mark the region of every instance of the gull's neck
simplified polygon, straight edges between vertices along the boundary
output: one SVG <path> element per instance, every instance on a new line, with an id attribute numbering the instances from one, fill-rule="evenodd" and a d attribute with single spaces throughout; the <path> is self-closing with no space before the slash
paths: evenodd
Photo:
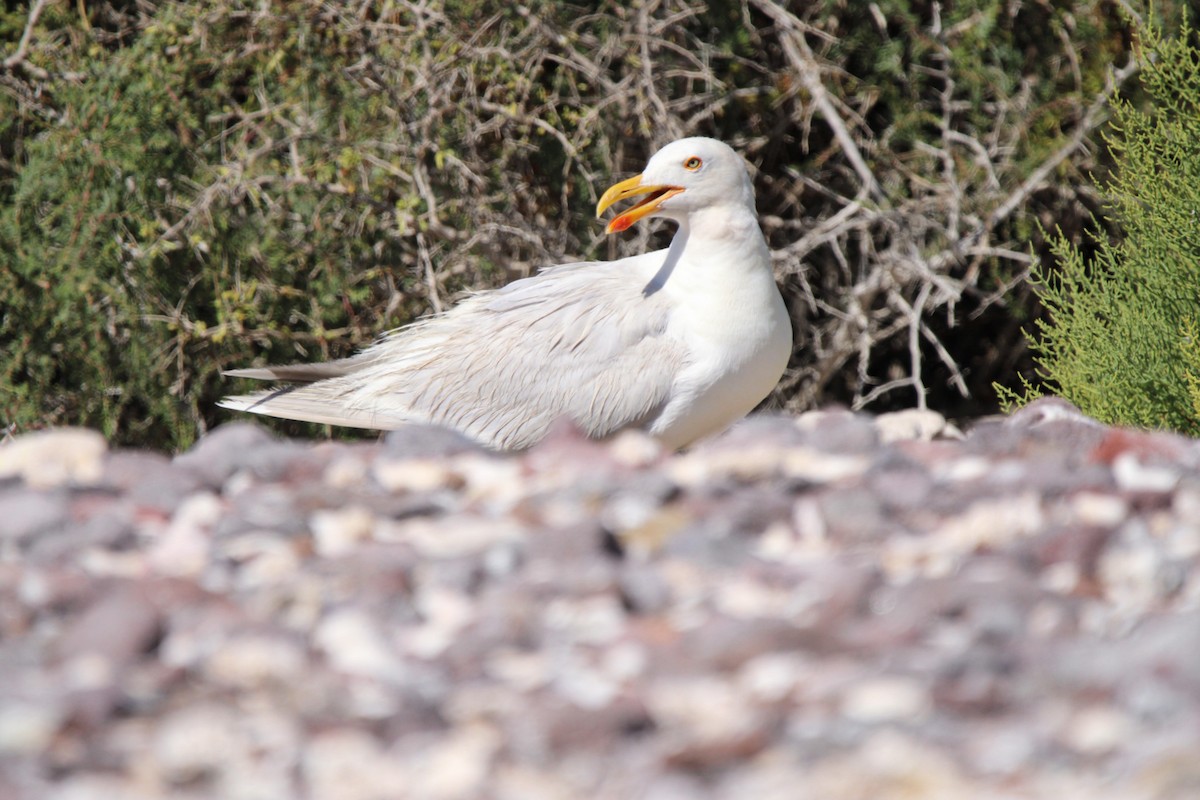
<path id="1" fill-rule="evenodd" d="M 739 202 L 710 207 L 693 212 L 677 220 L 678 228 L 667 250 L 663 264 L 643 290 L 646 296 L 663 288 L 668 281 L 707 282 L 740 274 L 762 272 L 771 276 L 769 252 L 753 209 Z M 687 265 L 680 271 L 680 264 Z"/>

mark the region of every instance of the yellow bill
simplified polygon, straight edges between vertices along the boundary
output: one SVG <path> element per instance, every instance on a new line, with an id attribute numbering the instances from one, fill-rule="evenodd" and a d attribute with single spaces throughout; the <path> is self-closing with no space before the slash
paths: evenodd
<path id="1" fill-rule="evenodd" d="M 606 233 L 612 233 L 626 230 L 634 223 L 656 211 L 663 201 L 684 191 L 681 187 L 665 185 L 644 185 L 640 174 L 614 185 L 604 192 L 598 202 L 596 212 L 597 217 L 614 204 L 628 198 L 646 195 L 644 199 L 626 211 L 613 218 L 606 227 Z"/>

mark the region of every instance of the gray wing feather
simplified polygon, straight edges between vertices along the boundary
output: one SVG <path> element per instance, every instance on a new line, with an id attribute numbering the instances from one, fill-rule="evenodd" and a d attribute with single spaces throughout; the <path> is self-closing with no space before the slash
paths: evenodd
<path id="1" fill-rule="evenodd" d="M 292 383 L 310 383 L 336 377 L 343 377 L 363 368 L 372 361 L 367 356 L 368 350 L 347 358 L 309 364 L 277 365 L 255 368 L 245 368 L 222 371 L 222 376 L 260 380 L 274 380 Z"/>
<path id="2" fill-rule="evenodd" d="M 641 283 L 622 261 L 563 265 L 491 292 L 477 293 L 447 312 L 393 332 L 361 354 L 351 372 L 282 393 L 228 398 L 229 407 L 290 418 L 374 428 L 391 428 L 414 420 L 450 426 L 498 449 L 519 449 L 537 442 L 555 420 L 566 415 L 593 437 L 602 437 L 628 426 L 647 425 L 669 400 L 675 378 L 688 359 L 681 343 L 666 335 L 670 309 L 658 294 L 643 297 Z"/>

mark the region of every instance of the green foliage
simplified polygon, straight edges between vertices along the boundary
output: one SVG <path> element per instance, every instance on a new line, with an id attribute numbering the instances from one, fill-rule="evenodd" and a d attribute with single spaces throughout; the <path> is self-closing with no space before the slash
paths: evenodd
<path id="1" fill-rule="evenodd" d="M 118 440 L 181 448 L 191 442 L 210 402 L 221 393 L 218 369 L 251 360 L 250 344 L 269 361 L 330 357 L 369 341 L 377 332 L 407 319 L 419 306 L 408 299 L 412 274 L 397 287 L 381 276 L 411 258 L 411 229 L 420 229 L 423 200 L 394 175 L 412 168 L 396 155 L 409 152 L 411 135 L 380 95 L 347 74 L 368 47 L 358 32 L 314 3 L 289 3 L 289 17 L 256 19 L 257 2 L 165 4 L 130 45 L 107 54 L 98 48 L 75 54 L 81 75 L 54 83 L 58 122 L 22 139 L 21 167 L 4 187 L 6 203 L 0 211 L 0 296 L 5 298 L 0 334 L 0 415 L 19 426 L 67 422 L 97 427 Z M 374 50 L 380 60 L 408 55 L 385 45 Z"/>
<path id="2" fill-rule="evenodd" d="M 1186 26 L 1177 37 L 1165 38 L 1158 29 L 1147 29 L 1143 44 L 1141 82 L 1150 102 L 1145 110 L 1123 101 L 1116 106 L 1109 144 L 1116 160 L 1116 170 L 1107 187 L 1111 220 L 1122 229 L 1118 240 L 1099 239 L 1091 256 L 1061 236 L 1053 244 L 1054 268 L 1043 266 L 1036 271 L 1038 294 L 1049 311 L 1049 321 L 1040 322 L 1031 343 L 1049 388 L 1104 422 L 1200 434 L 1200 346 L 1196 345 L 1200 316 L 1200 52 L 1192 43 L 1192 32 Z M 1023 399 L 1009 394 L 1009 402 Z"/>
<path id="3" fill-rule="evenodd" d="M 1194 319 L 1185 321 L 1181 326 L 1181 346 L 1186 374 L 1188 393 L 1192 406 L 1193 416 L 1200 419 L 1200 327 Z"/>

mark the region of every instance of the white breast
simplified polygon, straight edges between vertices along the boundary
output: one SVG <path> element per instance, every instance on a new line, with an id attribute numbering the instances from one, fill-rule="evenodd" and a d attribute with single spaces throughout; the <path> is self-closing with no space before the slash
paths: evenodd
<path id="1" fill-rule="evenodd" d="M 728 249 L 720 247 L 697 248 L 698 256 L 686 255 L 664 289 L 673 293 L 674 306 L 669 333 L 687 343 L 691 362 L 680 372 L 670 402 L 648 430 L 670 447 L 679 447 L 721 431 L 753 409 L 774 389 L 785 369 L 792 347 L 792 332 L 788 313 L 769 269 L 766 248 L 755 225 L 759 248 L 742 243 Z M 699 243 L 692 240 L 689 251 Z"/>

